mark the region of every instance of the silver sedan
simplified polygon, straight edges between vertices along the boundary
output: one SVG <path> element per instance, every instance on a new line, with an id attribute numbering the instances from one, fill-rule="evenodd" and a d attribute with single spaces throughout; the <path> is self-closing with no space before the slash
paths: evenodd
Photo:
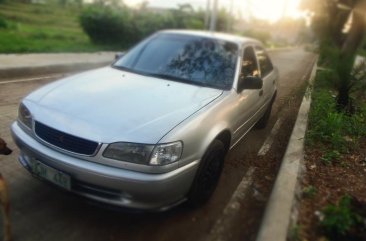
<path id="1" fill-rule="evenodd" d="M 73 76 L 44 86 L 24 98 L 19 108 L 19 117 L 11 126 L 13 137 L 21 151 L 19 158 L 20 163 L 35 176 L 58 187 L 100 202 L 129 208 L 149 210 L 164 210 L 185 201 L 192 206 L 202 205 L 210 198 L 218 182 L 227 152 L 241 140 L 252 127 L 264 128 L 268 120 L 276 93 L 277 69 L 273 66 L 261 43 L 253 39 L 224 34 L 198 31 L 160 31 L 147 38 L 120 56 L 113 65 Z"/>

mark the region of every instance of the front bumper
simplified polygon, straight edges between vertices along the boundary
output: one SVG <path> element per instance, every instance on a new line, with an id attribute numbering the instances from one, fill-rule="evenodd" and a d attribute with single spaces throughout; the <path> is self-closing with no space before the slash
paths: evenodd
<path id="1" fill-rule="evenodd" d="M 21 150 L 19 160 L 24 167 L 30 171 L 30 160 L 35 159 L 45 164 L 71 176 L 71 192 L 78 194 L 97 201 L 113 205 L 129 208 L 147 210 L 163 210 L 183 201 L 192 183 L 198 167 L 198 160 L 172 171 L 161 174 L 151 174 L 132 171 L 96 163 L 78 158 L 59 152 L 40 143 L 27 133 L 19 126 L 18 122 L 14 122 L 11 127 L 12 136 L 15 142 Z"/>

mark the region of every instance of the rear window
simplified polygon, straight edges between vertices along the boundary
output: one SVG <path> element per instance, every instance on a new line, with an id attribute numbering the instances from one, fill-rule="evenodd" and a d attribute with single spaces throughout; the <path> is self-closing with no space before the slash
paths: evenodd
<path id="1" fill-rule="evenodd" d="M 256 46 L 255 49 L 257 58 L 260 66 L 261 76 L 261 77 L 265 77 L 267 75 L 273 70 L 273 66 L 271 61 L 268 55 L 262 47 Z"/>

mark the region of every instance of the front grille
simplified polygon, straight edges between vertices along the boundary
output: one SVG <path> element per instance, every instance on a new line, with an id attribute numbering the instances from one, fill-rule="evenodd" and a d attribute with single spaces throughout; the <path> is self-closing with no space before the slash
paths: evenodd
<path id="1" fill-rule="evenodd" d="M 61 149 L 75 153 L 86 155 L 93 155 L 96 151 L 99 145 L 97 142 L 91 141 L 74 136 L 57 130 L 47 126 L 39 122 L 35 122 L 35 132 L 37 136 L 46 142 Z"/>

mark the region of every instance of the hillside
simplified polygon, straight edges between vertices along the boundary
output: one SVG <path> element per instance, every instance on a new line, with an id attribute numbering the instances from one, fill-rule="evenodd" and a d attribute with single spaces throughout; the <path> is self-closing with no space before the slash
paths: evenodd
<path id="1" fill-rule="evenodd" d="M 107 46 L 98 46 L 92 43 L 79 25 L 78 17 L 81 9 L 74 7 L 61 7 L 57 5 L 34 4 L 12 3 L 4 3 L 0 5 L 0 53 L 42 52 L 83 52 L 103 50 L 108 50 Z"/>

